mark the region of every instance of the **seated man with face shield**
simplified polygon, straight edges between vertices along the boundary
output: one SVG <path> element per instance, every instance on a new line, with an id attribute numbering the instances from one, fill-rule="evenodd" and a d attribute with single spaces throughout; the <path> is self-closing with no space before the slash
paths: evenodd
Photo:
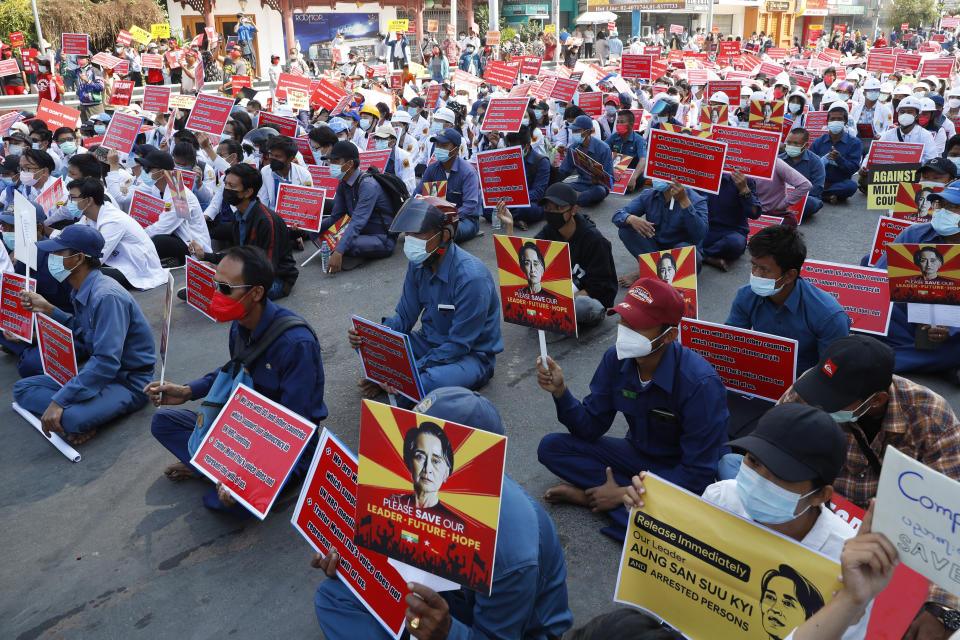
<path id="1" fill-rule="evenodd" d="M 383 321 L 384 326 L 409 335 L 416 364 L 425 393 L 444 385 L 453 385 L 476 389 L 486 384 L 493 375 L 496 357 L 503 349 L 500 321 L 500 303 L 495 282 L 485 264 L 454 243 L 458 221 L 457 209 L 450 203 L 435 196 L 409 199 L 396 215 L 389 229 L 391 233 L 405 233 L 404 252 L 410 262 L 395 314 Z M 369 398 L 380 392 L 379 385 L 362 378 L 358 384 Z M 350 344 L 355 349 L 361 346 L 360 336 L 351 328 L 348 332 Z M 413 331 L 419 319 L 420 329 Z"/>
<path id="2" fill-rule="evenodd" d="M 640 278 L 630 288 L 623 302 L 607 311 L 621 315 L 615 347 L 608 348 L 590 383 L 590 394 L 581 402 L 569 391 L 561 367 L 549 357 L 545 363 L 538 357 L 537 378 L 541 387 L 552 394 L 558 419 L 570 432 L 549 434 L 541 440 L 538 451 L 539 461 L 567 482 L 547 490 L 544 499 L 553 503 L 566 502 L 608 512 L 616 524 L 601 531 L 621 541 L 625 533 L 628 515 L 622 499 L 637 471 L 648 469 L 684 488 L 700 494 L 714 479 L 728 429 L 727 393 L 716 371 L 703 357 L 677 342 L 678 328 L 685 306 L 681 292 L 657 278 Z M 625 439 L 606 436 L 619 411 L 626 420 L 629 429 Z"/>
<path id="3" fill-rule="evenodd" d="M 862 155 L 862 142 L 850 133 L 848 127 L 849 113 L 845 102 L 835 102 L 830 106 L 827 122 L 827 132 L 815 140 L 810 147 L 810 151 L 821 159 L 825 172 L 825 179 L 822 194 L 822 201 L 832 204 L 845 201 L 857 191 L 857 182 L 851 178 L 858 171 Z"/>

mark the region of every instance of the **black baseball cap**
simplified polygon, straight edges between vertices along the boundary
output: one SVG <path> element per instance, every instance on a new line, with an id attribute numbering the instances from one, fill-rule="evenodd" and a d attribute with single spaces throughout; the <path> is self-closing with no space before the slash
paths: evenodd
<path id="1" fill-rule="evenodd" d="M 748 452 L 754 456 L 776 476 L 788 482 L 799 482 L 819 479 L 828 484 L 832 483 L 840 471 L 845 459 L 846 439 L 842 429 L 828 413 L 814 406 L 798 403 L 784 403 L 771 408 L 760 418 L 756 429 L 750 435 L 725 443 L 729 446 Z"/>
<path id="2" fill-rule="evenodd" d="M 569 184 L 561 182 L 552 184 L 548 187 L 539 203 L 541 205 L 548 201 L 561 206 L 572 206 L 578 203 L 578 194 Z"/>
<path id="3" fill-rule="evenodd" d="M 818 364 L 807 371 L 794 383 L 793 388 L 804 402 L 830 412 L 838 411 L 858 400 L 864 400 L 876 392 L 885 390 L 891 385 L 894 366 L 894 349 L 871 336 L 852 335 L 834 341 L 825 350 Z"/>
<path id="4" fill-rule="evenodd" d="M 329 155 L 329 159 L 334 159 L 359 160 L 359 149 L 352 141 L 342 140 L 334 144 Z"/>
<path id="5" fill-rule="evenodd" d="M 947 174 L 953 178 L 957 178 L 957 168 L 952 161 L 947 158 L 941 157 L 936 157 L 929 160 L 922 166 L 920 170 L 929 169 L 942 174 Z"/>
<path id="6" fill-rule="evenodd" d="M 136 162 L 140 164 L 145 169 L 149 171 L 156 169 L 173 170 L 175 167 L 174 161 L 171 155 L 165 152 L 158 150 L 148 152 L 145 156 L 137 158 Z"/>

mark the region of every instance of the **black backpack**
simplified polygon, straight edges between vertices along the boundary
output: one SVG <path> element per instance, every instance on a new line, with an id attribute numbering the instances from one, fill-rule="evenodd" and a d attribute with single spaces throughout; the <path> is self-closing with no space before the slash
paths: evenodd
<path id="1" fill-rule="evenodd" d="M 369 167 L 364 175 L 373 177 L 384 191 L 391 203 L 392 208 L 391 217 L 397 212 L 410 197 L 410 195 L 406 185 L 400 177 L 392 174 L 382 173 L 375 167 Z"/>

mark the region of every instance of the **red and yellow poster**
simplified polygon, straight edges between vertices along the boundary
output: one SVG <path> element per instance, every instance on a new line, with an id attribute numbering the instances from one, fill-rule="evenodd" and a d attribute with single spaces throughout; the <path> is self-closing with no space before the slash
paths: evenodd
<path id="1" fill-rule="evenodd" d="M 507 437 L 364 399 L 361 414 L 358 479 L 356 544 L 480 592 L 489 593 L 492 585 Z"/>
<path id="2" fill-rule="evenodd" d="M 913 222 L 929 222 L 932 215 L 933 204 L 928 197 L 944 190 L 945 186 L 932 186 L 915 183 L 899 183 L 892 212 L 892 217 Z"/>
<path id="3" fill-rule="evenodd" d="M 942 244 L 892 244 L 887 244 L 887 258 L 891 301 L 902 302 L 956 305 L 960 304 L 960 245 Z"/>
<path id="4" fill-rule="evenodd" d="M 639 255 L 639 278 L 658 278 L 682 292 L 685 304 L 684 317 L 693 318 L 698 318 L 696 255 L 695 246 L 689 246 Z"/>
<path id="5" fill-rule="evenodd" d="M 447 182 L 446 180 L 442 181 L 433 181 L 423 182 L 422 195 L 425 196 L 436 196 L 442 198 L 446 198 Z"/>
<path id="6" fill-rule="evenodd" d="M 569 246 L 567 243 L 508 236 L 495 235 L 495 247 L 500 286 L 500 296 L 505 322 L 576 336 L 577 332 Z"/>
<path id="7" fill-rule="evenodd" d="M 618 195 L 624 195 L 628 189 L 630 179 L 635 171 L 629 166 L 633 159 L 631 156 L 627 156 L 619 153 L 613 153 L 614 183 L 611 189 L 611 193 Z"/>
<path id="8" fill-rule="evenodd" d="M 784 114 L 785 104 L 783 100 L 752 100 L 750 105 L 748 126 L 752 129 L 757 129 L 771 131 L 781 134 L 784 118 Z"/>
<path id="9" fill-rule="evenodd" d="M 708 129 L 714 125 L 724 125 L 728 123 L 728 105 L 706 105 L 701 108 L 699 116 L 699 124 L 702 129 Z"/>

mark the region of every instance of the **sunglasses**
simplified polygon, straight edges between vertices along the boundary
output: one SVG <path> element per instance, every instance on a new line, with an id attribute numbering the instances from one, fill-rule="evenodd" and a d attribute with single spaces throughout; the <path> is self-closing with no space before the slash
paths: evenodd
<path id="1" fill-rule="evenodd" d="M 214 280 L 214 285 L 218 288 L 219 292 L 226 296 L 230 296 L 233 290 L 241 288 L 249 288 L 254 285 L 231 285 L 227 283 Z"/>

